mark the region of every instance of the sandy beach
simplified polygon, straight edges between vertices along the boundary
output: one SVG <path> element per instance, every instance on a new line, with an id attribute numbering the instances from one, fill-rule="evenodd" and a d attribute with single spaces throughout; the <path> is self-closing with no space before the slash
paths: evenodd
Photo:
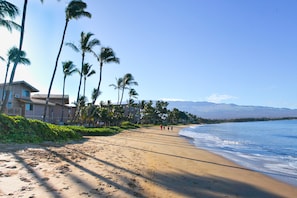
<path id="1" fill-rule="evenodd" d="M 297 197 L 297 188 L 283 183 L 264 175 L 239 166 L 221 157 L 203 150 L 198 149 L 191 145 L 188 140 L 178 136 L 178 131 L 183 127 L 174 127 L 173 131 L 169 130 L 160 130 L 160 126 L 126 131 L 117 135 L 109 137 L 85 137 L 82 141 L 63 144 L 44 143 L 40 145 L 28 144 L 19 145 L 5 144 L 0 144 L 0 197 L 23 197 L 27 198 L 40 197 L 67 197 L 71 198 L 79 197 L 201 197 Z"/>

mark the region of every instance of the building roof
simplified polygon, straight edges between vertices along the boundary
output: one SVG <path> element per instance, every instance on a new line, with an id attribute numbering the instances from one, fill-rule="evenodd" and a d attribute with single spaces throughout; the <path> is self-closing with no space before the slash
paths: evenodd
<path id="1" fill-rule="evenodd" d="M 45 101 L 47 97 L 47 94 L 35 94 L 30 97 L 33 99 L 38 99 L 43 100 Z M 62 102 L 63 95 L 59 94 L 51 94 L 49 100 L 61 100 Z M 69 95 L 64 95 L 64 104 L 69 104 Z"/>
<path id="2" fill-rule="evenodd" d="M 35 104 L 44 105 L 46 104 L 46 101 L 45 100 L 31 99 L 18 98 L 19 101 L 25 103 Z M 50 106 L 54 106 L 57 104 L 49 102 L 48 101 L 48 105 Z"/>
<path id="3" fill-rule="evenodd" d="M 38 92 L 40 91 L 25 81 L 16 81 L 11 84 L 13 85 L 22 85 L 30 90 L 30 92 Z M 4 83 L 0 84 L 0 86 L 1 86 L 5 85 L 3 84 Z M 10 83 L 5 84 L 8 86 L 9 84 Z"/>
<path id="4" fill-rule="evenodd" d="M 36 94 L 32 95 L 32 98 L 46 99 L 47 98 L 47 94 Z M 52 99 L 62 99 L 63 95 L 61 94 L 51 94 L 50 97 Z M 64 99 L 67 99 L 65 100 L 69 99 L 69 95 L 64 95 Z"/>

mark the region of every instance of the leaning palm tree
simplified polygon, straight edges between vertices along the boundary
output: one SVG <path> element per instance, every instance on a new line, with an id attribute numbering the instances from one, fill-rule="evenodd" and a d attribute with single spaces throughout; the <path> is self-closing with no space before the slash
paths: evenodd
<path id="1" fill-rule="evenodd" d="M 63 122 L 64 118 L 64 99 L 65 93 L 64 95 L 65 91 L 65 84 L 67 76 L 71 76 L 73 73 L 78 72 L 78 71 L 72 61 L 68 61 L 66 62 L 62 62 L 63 68 L 64 77 L 63 80 L 63 86 L 62 103 L 62 109 L 61 122 Z"/>
<path id="2" fill-rule="evenodd" d="M 64 46 L 64 41 L 68 24 L 71 19 L 78 19 L 82 17 L 83 16 L 87 16 L 85 17 L 91 18 L 91 14 L 85 10 L 87 6 L 88 5 L 84 2 L 80 0 L 72 0 L 68 5 L 66 8 L 65 13 L 65 23 L 62 39 L 58 53 L 56 60 L 54 69 L 51 80 L 47 95 L 45 109 L 44 107 L 43 121 L 45 121 L 48 104 L 52 86 L 56 72 L 60 55 L 62 50 L 63 44 Z"/>
<path id="3" fill-rule="evenodd" d="M 120 62 L 118 57 L 116 57 L 115 52 L 111 49 L 113 48 L 106 47 L 102 47 L 100 52 L 97 56 L 97 54 L 94 54 L 98 61 L 100 65 L 98 66 L 100 67 L 99 80 L 97 88 L 97 92 L 96 96 L 92 102 L 94 105 L 98 97 L 98 95 L 100 91 L 100 87 L 102 79 L 102 72 L 103 64 L 108 63 L 113 63 L 111 62 L 118 63 Z"/>
<path id="4" fill-rule="evenodd" d="M 122 88 L 122 94 L 120 102 L 120 106 L 121 105 L 124 94 L 124 90 L 129 88 L 130 86 L 135 85 L 137 86 L 138 84 L 134 79 L 133 75 L 129 73 L 128 73 L 124 75 L 121 88 Z"/>
<path id="5" fill-rule="evenodd" d="M 21 29 L 19 25 L 12 20 L 7 19 L 8 16 L 10 19 L 14 19 L 19 13 L 19 11 L 17 7 L 13 4 L 9 2 L 4 0 L 0 0 L 0 26 L 4 26 L 5 28 L 11 32 L 13 27 L 19 30 Z"/>
<path id="6" fill-rule="evenodd" d="M 84 84 L 83 95 L 85 98 L 85 93 L 86 83 L 87 77 L 89 77 L 96 73 L 95 70 L 90 69 L 92 68 L 92 64 L 91 66 L 89 63 L 85 63 L 83 67 L 82 73 L 84 80 Z"/>
<path id="7" fill-rule="evenodd" d="M 123 78 L 119 78 L 118 80 L 116 77 L 116 84 L 110 84 L 109 86 L 115 87 L 113 88 L 118 90 L 118 95 L 117 104 L 119 104 L 120 97 L 120 93 L 122 86 Z"/>
<path id="8" fill-rule="evenodd" d="M 80 94 L 81 85 L 82 81 L 83 73 L 84 61 L 86 53 L 90 52 L 94 53 L 93 50 L 93 49 L 96 45 L 100 45 L 100 41 L 97 39 L 91 39 L 91 37 L 95 34 L 93 34 L 89 32 L 87 33 L 81 32 L 80 45 L 78 46 L 72 43 L 66 43 L 67 46 L 71 47 L 74 51 L 78 52 L 82 52 L 81 53 L 82 58 L 81 63 L 80 78 L 78 90 L 77 97 L 77 101 L 79 100 Z"/>

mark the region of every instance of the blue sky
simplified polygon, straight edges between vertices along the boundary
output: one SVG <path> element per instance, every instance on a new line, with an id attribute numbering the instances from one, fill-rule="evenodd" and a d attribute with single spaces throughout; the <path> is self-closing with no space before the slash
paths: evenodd
<path id="1" fill-rule="evenodd" d="M 139 85 L 135 89 L 139 94 L 138 100 L 157 100 L 162 99 L 196 101 L 208 101 L 220 103 L 233 103 L 241 105 L 256 105 L 276 107 L 297 108 L 297 22 L 297 0 L 291 0 L 190 0 L 124 0 L 84 0 L 88 5 L 87 11 L 93 14 L 91 19 L 84 18 L 70 21 L 65 41 L 78 44 L 81 31 L 94 33 L 94 37 L 100 40 L 102 46 L 112 47 L 122 63 L 105 65 L 103 69 L 102 93 L 97 101 L 117 100 L 117 91 L 108 85 L 115 83 L 116 79 L 127 73 L 132 73 Z M 47 92 L 64 26 L 66 1 L 45 0 L 42 5 L 39 0 L 29 0 L 24 43 L 23 48 L 32 62 L 30 66 L 19 65 L 15 80 L 25 80 L 40 90 L 41 94 Z M 63 77 L 61 62 L 71 60 L 80 68 L 81 56 L 65 45 L 61 55 L 57 74 L 53 86 L 52 93 L 61 94 Z M 12 34 L 0 27 L 1 43 L 0 55 L 5 57 L 8 49 L 14 45 L 18 46 L 18 31 Z M 97 86 L 99 73 L 99 68 L 95 58 L 90 54 L 85 58 L 98 73 L 87 79 L 87 97 L 90 97 L 91 90 Z M 75 100 L 78 87 L 79 75 L 74 75 L 67 78 L 66 85 L 66 92 L 71 96 L 71 101 Z M 4 73 L 5 63 L 0 61 L 0 73 Z M 22 9 L 22 1 L 14 0 L 12 2 Z M 94 50 L 99 52 L 100 46 Z M 0 81 L 4 80 L 1 74 Z"/>

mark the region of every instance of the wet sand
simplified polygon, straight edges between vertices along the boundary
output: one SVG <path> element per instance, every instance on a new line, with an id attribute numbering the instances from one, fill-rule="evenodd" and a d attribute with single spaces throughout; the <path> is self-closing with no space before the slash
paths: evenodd
<path id="1" fill-rule="evenodd" d="M 217 155 L 196 148 L 185 139 L 178 136 L 178 131 L 183 127 L 174 127 L 174 131 L 160 130 L 160 126 L 126 131 L 120 134 L 109 137 L 86 137 L 83 141 L 63 144 L 44 143 L 40 145 L 28 144 L 19 145 L 5 144 L 0 144 L 0 197 L 72 197 L 196 197 L 297 197 L 297 188 L 283 183 L 261 174 L 241 167 Z"/>

